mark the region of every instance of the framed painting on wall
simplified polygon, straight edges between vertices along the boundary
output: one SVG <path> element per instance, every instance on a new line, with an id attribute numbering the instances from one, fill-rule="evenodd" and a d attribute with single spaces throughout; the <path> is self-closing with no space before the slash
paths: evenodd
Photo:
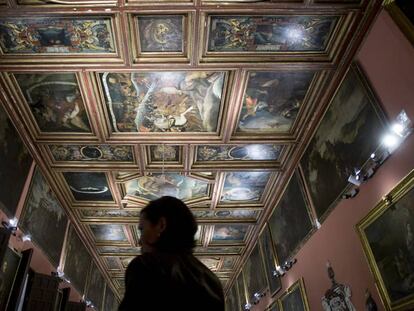
<path id="1" fill-rule="evenodd" d="M 20 139 L 18 134 L 1 105 L 0 106 L 0 208 L 8 217 L 13 218 L 15 214 L 19 200 L 21 196 L 33 160 L 25 146 Z M 14 180 L 11 184 L 10 180 Z"/>
<path id="2" fill-rule="evenodd" d="M 313 224 L 310 209 L 301 186 L 299 173 L 295 172 L 291 178 L 282 196 L 274 210 L 268 222 L 277 257 L 277 264 L 282 265 L 293 257 L 301 246 L 306 238 L 313 232 Z"/>
<path id="3" fill-rule="evenodd" d="M 347 189 L 349 176 L 353 173 L 355 168 L 362 167 L 370 156 L 378 147 L 385 128 L 385 116 L 378 102 L 358 66 L 354 64 L 350 68 L 344 79 L 338 88 L 314 136 L 311 140 L 300 162 L 306 186 L 318 220 L 324 220 L 329 212 L 333 209 L 343 192 Z"/>
<path id="4" fill-rule="evenodd" d="M 299 279 L 299 280 L 289 287 L 287 291 L 280 298 L 280 304 L 283 311 L 310 311 L 307 299 L 304 283 L 303 279 Z"/>
<path id="5" fill-rule="evenodd" d="M 266 270 L 266 274 L 269 286 L 270 291 L 272 296 L 278 292 L 282 287 L 280 278 L 273 276 L 273 272 L 276 270 L 276 266 L 277 262 L 276 255 L 274 249 L 274 244 L 272 240 L 269 225 L 268 227 L 268 223 L 263 230 L 259 238 L 259 242 L 261 246 L 263 257 L 264 262 Z"/>
<path id="6" fill-rule="evenodd" d="M 228 295 L 226 301 L 226 311 L 236 311 L 240 310 L 239 295 L 237 286 L 237 282 L 234 282 L 228 293 Z"/>
<path id="7" fill-rule="evenodd" d="M 19 226 L 25 234 L 30 234 L 34 242 L 47 256 L 55 268 L 59 265 L 60 258 L 67 226 L 68 219 L 66 214 L 51 188 L 43 176 L 39 168 L 36 169 L 34 173 L 26 200 L 20 217 Z"/>
<path id="8" fill-rule="evenodd" d="M 248 298 L 251 303 L 256 300 L 255 294 L 263 295 L 268 287 L 266 272 L 263 261 L 263 255 L 260 249 L 259 244 L 256 244 L 244 265 L 242 270 L 244 277 L 246 287 L 246 291 L 248 295 Z"/>
<path id="9" fill-rule="evenodd" d="M 414 2 L 411 0 L 384 0 L 384 5 L 387 10 L 396 23 L 400 28 L 410 42 L 414 45 Z"/>
<path id="10" fill-rule="evenodd" d="M 89 253 L 84 245 L 78 236 L 74 228 L 70 226 L 66 244 L 64 267 L 63 271 L 67 277 L 82 296 L 85 292 L 85 288 L 87 277 L 92 259 Z"/>
<path id="11" fill-rule="evenodd" d="M 17 272 L 19 267 L 21 256 L 14 251 L 7 247 L 4 258 L 2 262 L 0 262 L 0 311 L 5 311 L 10 297 Z"/>
<path id="12" fill-rule="evenodd" d="M 89 271 L 88 288 L 86 294 L 86 296 L 93 304 L 97 309 L 97 310 L 101 310 L 104 302 L 105 279 L 103 277 L 100 271 L 94 262 L 93 264 L 92 262 L 90 273 Z"/>
<path id="13" fill-rule="evenodd" d="M 374 207 L 367 216 L 358 223 L 357 227 L 370 268 L 376 280 L 380 294 L 387 310 L 412 310 L 414 307 L 414 170 L 407 176 L 401 182 Z"/>

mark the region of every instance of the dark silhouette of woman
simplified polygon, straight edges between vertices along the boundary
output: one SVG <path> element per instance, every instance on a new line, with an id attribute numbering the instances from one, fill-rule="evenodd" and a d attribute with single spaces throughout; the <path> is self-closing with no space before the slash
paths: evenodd
<path id="1" fill-rule="evenodd" d="M 224 311 L 224 293 L 220 282 L 216 276 L 192 254 L 192 250 L 195 246 L 194 236 L 197 230 L 197 223 L 189 208 L 180 200 L 173 197 L 165 196 L 149 203 L 141 212 L 139 225 L 142 254 L 133 259 L 126 270 L 125 280 L 126 290 L 118 311 L 159 311 L 163 310 L 200 311 L 206 310 L 213 311 Z"/>

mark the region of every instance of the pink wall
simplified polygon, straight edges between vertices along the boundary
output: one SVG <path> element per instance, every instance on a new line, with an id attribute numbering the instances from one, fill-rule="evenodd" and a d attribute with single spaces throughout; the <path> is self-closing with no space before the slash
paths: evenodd
<path id="1" fill-rule="evenodd" d="M 352 290 L 352 301 L 357 310 L 365 310 L 365 301 L 364 292 L 368 288 L 372 294 L 380 310 L 384 310 L 367 263 L 355 226 L 381 199 L 383 195 L 390 191 L 396 184 L 414 168 L 414 134 L 403 144 L 379 170 L 371 180 L 361 186 L 360 193 L 354 199 L 341 201 L 320 228 L 308 241 L 295 257 L 299 260 L 294 266 L 282 279 L 283 290 L 275 297 L 279 296 L 298 279 L 303 277 L 305 284 L 310 310 L 322 310 L 321 299 L 325 292 L 331 284 L 326 271 L 326 261 L 330 261 L 336 274 L 336 280 L 340 283 L 350 285 Z M 391 120 L 404 108 L 410 118 L 414 121 L 414 49 L 403 35 L 390 17 L 384 10 L 378 17 L 360 50 L 357 59 L 364 69 L 386 112 Z M 263 310 L 270 304 L 270 297 L 266 297 L 252 310 Z"/>

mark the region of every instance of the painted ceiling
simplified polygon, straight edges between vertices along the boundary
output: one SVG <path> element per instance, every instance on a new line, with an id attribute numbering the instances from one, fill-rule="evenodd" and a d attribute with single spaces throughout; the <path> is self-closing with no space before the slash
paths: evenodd
<path id="1" fill-rule="evenodd" d="M 255 244 L 257 237 L 284 189 L 377 10 L 380 2 L 365 0 L 287 0 L 283 1 L 161 0 L 1 0 L 0 5 L 0 99 L 47 181 L 66 212 L 73 227 L 89 250 L 97 265 L 118 296 L 122 296 L 124 271 L 131 259 L 139 253 L 137 223 L 140 209 L 149 201 L 164 195 L 176 196 L 188 203 L 199 222 L 195 255 L 217 274 L 227 289 Z"/>

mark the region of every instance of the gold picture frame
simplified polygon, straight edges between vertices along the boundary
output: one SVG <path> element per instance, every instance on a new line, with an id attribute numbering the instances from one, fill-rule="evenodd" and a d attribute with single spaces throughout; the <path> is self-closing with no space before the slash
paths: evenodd
<path id="1" fill-rule="evenodd" d="M 407 246 L 408 240 L 409 232 L 414 224 L 414 211 L 410 211 L 409 204 L 414 198 L 414 169 L 404 178 L 387 194 L 377 204 L 356 226 L 370 269 L 375 278 L 377 287 L 386 310 L 407 310 L 414 307 L 414 293 L 406 288 L 407 278 L 414 276 L 414 272 L 410 266 L 410 251 L 413 251 Z M 386 239 L 387 243 L 386 245 L 377 239 L 382 236 L 380 230 L 388 229 Z M 376 234 L 376 245 L 371 244 L 369 238 Z M 404 273 L 404 268 L 409 268 Z M 390 265 L 390 260 L 394 263 Z M 400 292 L 405 292 L 405 295 Z"/>
<path id="2" fill-rule="evenodd" d="M 299 289 L 300 293 L 301 302 L 303 305 L 303 310 L 306 311 L 310 311 L 310 310 L 307 297 L 306 292 L 305 286 L 303 278 L 301 278 L 298 280 L 288 288 L 284 294 L 278 299 L 280 302 L 280 310 L 282 311 L 284 310 L 283 306 L 286 299 L 290 298 L 293 292 Z"/>
<path id="3" fill-rule="evenodd" d="M 385 0 L 383 5 L 400 29 L 404 34 L 409 41 L 414 45 L 414 25 L 407 16 L 404 12 L 399 6 L 395 0 Z"/>

